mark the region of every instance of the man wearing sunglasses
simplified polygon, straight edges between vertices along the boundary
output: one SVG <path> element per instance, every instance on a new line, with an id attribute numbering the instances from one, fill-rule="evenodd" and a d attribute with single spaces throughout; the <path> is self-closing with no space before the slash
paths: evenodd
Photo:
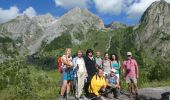
<path id="1" fill-rule="evenodd" d="M 124 80 L 125 78 L 127 85 L 128 83 L 128 87 L 130 94 L 135 95 L 137 96 L 138 94 L 137 77 L 138 79 L 139 75 L 138 65 L 135 59 L 132 58 L 132 53 L 131 52 L 127 52 L 127 58 L 124 62 L 123 64 L 124 66 L 123 70 L 124 76 Z"/>

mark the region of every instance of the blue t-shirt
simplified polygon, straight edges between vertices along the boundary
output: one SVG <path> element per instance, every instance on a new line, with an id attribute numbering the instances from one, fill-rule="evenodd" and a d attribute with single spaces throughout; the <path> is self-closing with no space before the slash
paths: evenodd
<path id="1" fill-rule="evenodd" d="M 117 84 L 117 76 L 116 75 L 112 76 L 109 75 L 107 78 L 109 84 Z"/>

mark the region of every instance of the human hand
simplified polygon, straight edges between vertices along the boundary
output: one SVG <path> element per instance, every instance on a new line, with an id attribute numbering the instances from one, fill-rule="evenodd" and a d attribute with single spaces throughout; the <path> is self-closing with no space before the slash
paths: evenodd
<path id="1" fill-rule="evenodd" d="M 139 78 L 139 75 L 137 73 L 136 78 Z"/>
<path id="2" fill-rule="evenodd" d="M 120 85 L 116 85 L 116 88 L 120 88 Z"/>
<path id="3" fill-rule="evenodd" d="M 101 88 L 102 93 L 103 92 L 105 91 L 105 87 L 103 85 Z"/>
<path id="4" fill-rule="evenodd" d="M 86 79 L 88 76 L 87 72 L 85 75 Z"/>
<path id="5" fill-rule="evenodd" d="M 102 96 L 98 95 L 97 94 L 97 98 L 100 98 Z"/>
<path id="6" fill-rule="evenodd" d="M 127 77 L 123 76 L 123 80 L 126 80 L 126 78 Z"/>

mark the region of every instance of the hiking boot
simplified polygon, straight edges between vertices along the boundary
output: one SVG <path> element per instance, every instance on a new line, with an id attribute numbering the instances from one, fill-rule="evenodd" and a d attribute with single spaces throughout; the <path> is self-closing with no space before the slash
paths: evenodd
<path id="1" fill-rule="evenodd" d="M 118 99 L 120 100 L 122 98 L 119 96 L 115 98 Z"/>
<path id="2" fill-rule="evenodd" d="M 78 97 L 76 97 L 75 100 L 80 100 L 80 98 Z"/>
<path id="3" fill-rule="evenodd" d="M 56 100 L 65 100 L 65 97 L 61 95 L 60 95 L 58 99 Z"/>
<path id="4" fill-rule="evenodd" d="M 74 100 L 75 98 L 73 96 L 69 95 L 67 96 L 67 100 Z"/>
<path id="5" fill-rule="evenodd" d="M 80 99 L 84 99 L 86 97 L 84 96 L 80 96 Z"/>

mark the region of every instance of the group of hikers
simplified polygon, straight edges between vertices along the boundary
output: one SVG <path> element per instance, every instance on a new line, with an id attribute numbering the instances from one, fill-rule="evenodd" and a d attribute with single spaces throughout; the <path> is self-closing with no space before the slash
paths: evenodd
<path id="1" fill-rule="evenodd" d="M 122 73 L 124 79 L 128 85 L 128 89 L 130 94 L 134 95 L 138 95 L 137 79 L 139 76 L 138 64 L 137 64 L 136 60 L 132 58 L 132 54 L 131 52 L 127 52 L 127 59 L 124 60 L 123 65 L 121 65 L 121 64 L 116 54 L 111 54 L 110 56 L 108 52 L 104 53 L 104 58 L 102 59 L 99 51 L 97 51 L 95 57 L 94 56 L 94 52 L 92 49 L 88 49 L 84 58 L 83 56 L 83 52 L 80 50 L 77 51 L 76 55 L 77 56 L 72 59 L 71 53 L 71 49 L 67 47 L 64 54 L 61 58 L 62 64 L 59 66 L 61 66 L 62 78 L 62 84 L 60 94 L 60 99 L 63 100 L 66 98 L 65 93 L 68 97 L 71 89 L 71 85 L 75 83 L 75 79 L 77 83 L 75 90 L 76 88 L 75 96 L 76 100 L 82 99 L 85 92 L 85 96 L 91 99 L 92 100 L 101 100 L 101 96 L 105 96 L 110 99 L 115 98 L 120 98 L 120 73 Z M 121 66 L 123 67 L 122 69 L 124 70 L 120 71 Z"/>

